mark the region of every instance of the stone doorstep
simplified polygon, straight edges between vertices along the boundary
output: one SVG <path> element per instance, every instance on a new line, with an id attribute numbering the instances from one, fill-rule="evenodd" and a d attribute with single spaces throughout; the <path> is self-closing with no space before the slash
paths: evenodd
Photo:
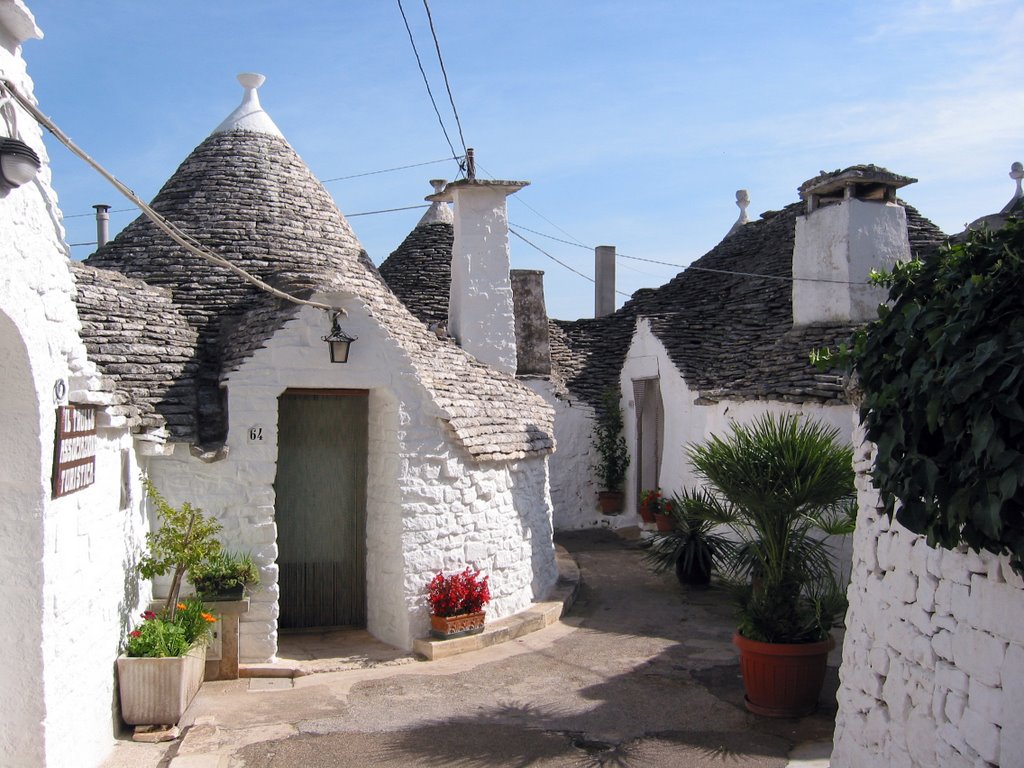
<path id="1" fill-rule="evenodd" d="M 413 640 L 413 652 L 429 661 L 466 653 L 513 640 L 544 628 L 558 621 L 574 604 L 580 587 L 580 571 L 575 561 L 565 548 L 556 544 L 556 561 L 559 577 L 547 600 L 534 603 L 531 607 L 517 614 L 485 625 L 484 631 L 478 634 L 446 640 L 427 638 Z M 321 671 L 337 671 L 329 667 L 318 669 L 316 665 L 300 661 L 283 660 L 276 662 L 239 664 L 239 678 L 294 678 Z"/>

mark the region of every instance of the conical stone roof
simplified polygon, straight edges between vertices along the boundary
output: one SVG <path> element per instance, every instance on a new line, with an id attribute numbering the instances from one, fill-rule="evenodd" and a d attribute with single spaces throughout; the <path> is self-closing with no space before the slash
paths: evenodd
<path id="1" fill-rule="evenodd" d="M 479 460 L 502 460 L 549 452 L 553 447 L 552 412 L 543 400 L 509 376 L 491 370 L 451 344 L 440 341 L 417 320 L 388 289 L 329 194 L 271 122 L 253 111 L 248 84 L 243 121 L 227 120 L 186 158 L 151 203 L 153 208 L 207 248 L 277 288 L 306 299 L 315 292 L 341 292 L 358 297 L 369 312 L 407 353 L 430 397 L 446 417 L 455 437 Z M 230 271 L 210 263 L 181 248 L 142 215 L 87 260 L 91 266 L 114 270 L 170 290 L 173 300 L 196 333 L 198 440 L 204 444 L 222 443 L 226 436 L 226 421 L 219 382 L 293 317 L 299 308 L 255 288 Z"/>

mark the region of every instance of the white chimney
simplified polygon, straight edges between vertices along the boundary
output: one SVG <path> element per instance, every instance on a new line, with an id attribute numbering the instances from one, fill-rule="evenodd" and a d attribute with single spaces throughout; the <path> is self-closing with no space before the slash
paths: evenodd
<path id="1" fill-rule="evenodd" d="M 807 204 L 807 213 L 796 220 L 793 260 L 793 325 L 865 322 L 875 318 L 878 305 L 886 300 L 887 289 L 870 285 L 869 274 L 872 269 L 890 269 L 895 263 L 911 259 L 905 210 L 896 200 L 896 190 L 917 180 L 871 165 L 858 165 L 839 171 L 822 174 L 804 183 L 798 191 Z"/>
<path id="2" fill-rule="evenodd" d="M 468 352 L 482 362 L 514 375 L 517 368 L 515 318 L 510 273 L 507 197 L 530 183 L 523 181 L 477 180 L 468 178 L 449 183 L 441 193 L 429 196 L 429 200 L 454 202 L 454 239 L 452 253 L 448 332 Z"/>

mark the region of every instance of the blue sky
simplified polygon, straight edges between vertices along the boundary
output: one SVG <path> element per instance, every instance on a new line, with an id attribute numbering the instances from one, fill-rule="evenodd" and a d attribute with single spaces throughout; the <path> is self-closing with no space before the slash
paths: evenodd
<path id="1" fill-rule="evenodd" d="M 1024 160 L 1024 5 L 1019 0 L 707 2 L 640 0 L 625 2 L 432 0 L 432 11 L 467 145 L 476 148 L 479 176 L 532 181 L 509 202 L 510 220 L 531 241 L 581 273 L 593 275 L 592 245 L 615 244 L 620 254 L 676 266 L 619 258 L 616 278 L 620 293 L 661 284 L 720 241 L 736 218 L 735 190 L 749 189 L 752 216 L 794 202 L 798 185 L 821 171 L 869 161 L 921 180 L 902 195 L 948 233 L 1006 204 L 1014 189 L 1007 175 L 1012 160 Z M 257 70 L 269 78 L 259 93 L 265 108 L 316 175 L 323 180 L 441 159 L 451 154 L 421 80 L 397 3 L 392 0 L 233 0 L 176 2 L 27 0 L 46 38 L 24 45 L 41 108 L 81 146 L 145 199 L 151 199 L 178 165 L 240 101 L 236 73 Z M 458 168 L 450 161 L 325 184 L 345 214 L 421 204 L 431 177 L 454 178 Z M 53 175 L 71 244 L 95 239 L 92 203 L 130 207 L 103 179 L 53 141 L 48 142 Z M 512 267 L 544 270 L 549 315 L 565 319 L 592 315 L 593 284 L 512 237 Z M 375 262 L 381 263 L 417 222 L 420 210 L 350 217 L 355 231 Z M 461 151 L 421 0 L 402 0 L 432 87 L 456 148 Z M 114 233 L 136 216 L 125 211 L 111 215 Z M 72 254 L 83 259 L 92 249 L 76 245 Z"/>

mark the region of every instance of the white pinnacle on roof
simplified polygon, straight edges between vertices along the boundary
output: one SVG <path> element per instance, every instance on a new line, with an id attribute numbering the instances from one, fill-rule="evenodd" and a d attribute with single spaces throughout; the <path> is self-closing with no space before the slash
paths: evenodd
<path id="1" fill-rule="evenodd" d="M 1021 198 L 1024 197 L 1024 190 L 1022 190 L 1022 179 L 1024 179 L 1024 165 L 1019 162 L 1012 163 L 1009 175 L 1016 183 L 1016 189 L 1014 195 L 1006 206 L 1002 209 L 1001 213 L 1009 213 L 1014 210 Z"/>
<path id="2" fill-rule="evenodd" d="M 749 192 L 745 189 L 736 190 L 736 204 L 740 209 L 740 213 L 738 219 L 731 227 L 726 236 L 731 235 L 737 231 L 744 225 L 749 223 L 749 217 L 747 213 L 747 208 L 750 203 Z"/>
<path id="3" fill-rule="evenodd" d="M 242 73 L 236 77 L 245 90 L 240 105 L 218 126 L 214 129 L 213 133 L 225 132 L 236 130 L 264 133 L 284 138 L 282 133 L 267 113 L 263 110 L 258 97 L 257 90 L 265 81 L 265 76 L 257 73 Z"/>
<path id="4" fill-rule="evenodd" d="M 417 225 L 418 226 L 437 223 L 445 223 L 452 224 L 454 221 L 453 213 L 448 203 L 443 201 L 433 200 L 431 205 L 421 218 Z M 424 199 L 430 200 L 433 196 L 441 193 L 446 185 L 446 180 L 440 179 L 432 179 L 430 182 L 434 189 L 434 194 Z"/>

